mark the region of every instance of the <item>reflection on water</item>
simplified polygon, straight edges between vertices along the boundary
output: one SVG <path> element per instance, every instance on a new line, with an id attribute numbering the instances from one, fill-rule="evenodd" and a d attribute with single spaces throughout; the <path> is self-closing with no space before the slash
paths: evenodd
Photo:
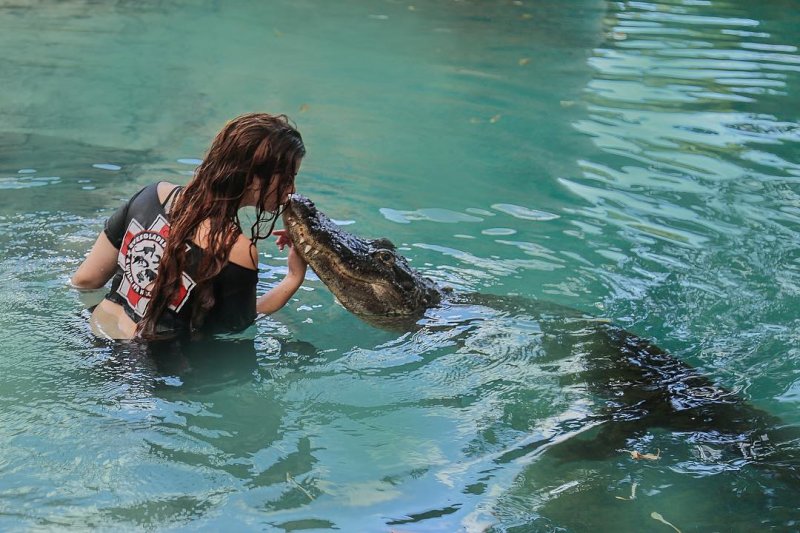
<path id="1" fill-rule="evenodd" d="M 799 7 L 791 0 L 759 5 L 737 1 L 577 2 L 566 10 L 561 2 L 368 4 L 354 0 L 335 4 L 277 2 L 233 8 L 225 4 L 127 3 L 3 6 L 0 39 L 12 52 L 0 67 L 11 81 L 0 100 L 6 131 L 0 138 L 0 408 L 0 529 L 122 528 L 244 530 L 438 531 L 655 530 L 654 512 L 683 531 L 786 529 L 797 523 L 798 298 L 800 287 L 797 94 L 800 59 L 796 46 Z M 89 333 L 84 309 L 97 294 L 77 297 L 65 283 L 113 207 L 154 178 L 186 181 L 218 124 L 239 111 L 267 107 L 292 111 L 311 148 L 303 172 L 305 194 L 354 233 L 391 238 L 418 269 L 456 290 L 463 300 L 431 311 L 410 332 L 379 331 L 341 309 L 313 274 L 286 310 L 259 321 L 240 337 L 154 348 L 98 342 Z M 285 257 L 269 247 L 261 253 L 260 290 L 274 284 L 286 270 Z M 606 317 L 658 343 L 675 357 L 609 326 Z M 472 291 L 507 295 L 465 298 Z M 659 459 L 633 459 L 631 449 Z"/>
<path id="2" fill-rule="evenodd" d="M 797 126 L 786 113 L 791 88 L 797 83 L 798 62 L 793 33 L 781 22 L 788 12 L 772 5 L 753 11 L 736 2 L 693 3 L 614 3 L 605 18 L 606 43 L 596 49 L 589 62 L 596 72 L 585 93 L 587 117 L 575 122 L 575 127 L 591 136 L 600 152 L 579 162 L 583 171 L 578 178 L 562 178 L 561 183 L 587 203 L 573 210 L 577 235 L 607 260 L 584 270 L 607 286 L 622 313 L 641 317 L 650 315 L 651 332 L 663 338 L 682 339 L 693 357 L 699 347 L 707 363 L 727 372 L 733 381 L 744 379 L 749 365 L 771 364 L 757 361 L 778 359 L 792 347 L 784 342 L 791 328 L 784 330 L 778 317 L 798 302 L 797 238 L 797 161 L 792 155 L 797 141 Z M 615 232 L 627 245 L 610 247 L 590 234 Z M 744 353 L 756 353 L 752 360 L 740 357 Z M 770 334 L 762 324 L 776 324 Z M 719 346 L 723 336 L 728 348 Z"/>
<path id="3" fill-rule="evenodd" d="M 742 504 L 743 521 L 769 508 L 773 525 L 790 518 L 798 477 L 795 445 L 775 418 L 742 402 L 739 395 L 714 386 L 697 372 L 644 341 L 569 310 L 520 298 L 481 297 L 430 312 L 414 332 L 384 335 L 385 341 L 347 348 L 347 344 L 330 339 L 324 350 L 305 342 L 291 341 L 267 324 L 268 344 L 233 339 L 146 348 L 130 343 L 101 343 L 83 349 L 83 360 L 61 365 L 60 386 L 31 413 L 12 403 L 4 405 L 3 427 L 12 431 L 6 482 L 27 484 L 30 492 L 6 491 L 23 515 L 60 516 L 53 525 L 118 522 L 148 526 L 189 524 L 198 518 L 213 526 L 231 523 L 247 528 L 283 524 L 317 524 L 323 515 L 330 528 L 379 530 L 388 525 L 434 524 L 447 530 L 521 525 L 582 527 L 587 524 L 641 524 L 641 507 L 615 499 L 630 494 L 633 482 L 640 487 L 639 499 L 666 512 L 690 493 L 696 498 L 708 490 L 725 492 L 708 506 L 733 499 Z M 59 472 L 53 480 L 68 487 L 71 495 L 38 510 L 35 467 Z M 698 529 L 724 528 L 728 517 L 715 513 L 703 514 L 705 498 L 682 508 Z M 658 462 L 634 461 L 624 449 L 659 452 Z M 766 483 L 775 490 L 767 494 L 739 493 L 739 487 Z M 75 319 L 74 342 L 91 343 L 87 328 Z M 25 459 L 24 449 L 48 449 L 34 464 Z M 87 498 L 101 505 L 70 518 Z M 220 509 L 237 508 L 237 514 L 217 518 Z"/>

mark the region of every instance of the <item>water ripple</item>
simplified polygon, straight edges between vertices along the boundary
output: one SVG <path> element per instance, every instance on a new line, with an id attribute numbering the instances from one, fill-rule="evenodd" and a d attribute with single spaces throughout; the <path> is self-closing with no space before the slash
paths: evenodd
<path id="1" fill-rule="evenodd" d="M 442 208 L 425 208 L 412 211 L 404 211 L 387 208 L 381 208 L 380 211 L 386 219 L 399 223 L 407 224 L 413 221 L 427 221 L 445 223 L 476 222 L 482 221 L 482 218 Z"/>
<path id="2" fill-rule="evenodd" d="M 646 411 L 707 404 L 710 410 L 735 399 L 709 382 L 687 391 L 687 380 L 703 381 L 687 365 L 663 386 L 671 398 L 649 396 L 658 380 L 637 381 L 641 359 L 621 368 L 638 341 L 619 347 L 599 333 L 607 322 L 534 299 L 483 295 L 478 303 L 450 302 L 425 314 L 410 332 L 376 331 L 339 307 L 313 274 L 289 306 L 245 333 L 247 343 L 225 339 L 154 356 L 132 343 L 102 343 L 91 337 L 82 300 L 64 282 L 96 236 L 111 205 L 137 184 L 125 182 L 148 156 L 44 138 L 0 136 L 12 159 L 2 168 L 0 186 L 21 188 L 0 199 L 0 326 L 5 353 L 0 359 L 0 412 L 2 527 L 13 529 L 298 529 L 385 530 L 390 527 L 454 531 L 579 529 L 611 524 L 619 530 L 642 531 L 641 505 L 664 505 L 677 525 L 709 530 L 730 529 L 730 517 L 716 510 L 743 502 L 735 518 L 777 530 L 797 519 L 792 487 L 780 485 L 784 471 L 752 468 L 728 448 L 752 428 L 732 414 L 725 419 L 747 427 L 726 434 L 670 427 L 680 413 L 652 427 L 637 424 Z M 406 152 L 378 156 L 344 131 L 317 143 L 354 161 L 343 179 L 320 174 L 316 188 L 332 199 L 348 188 L 340 221 L 373 221 L 405 236 L 403 250 L 425 274 L 455 287 L 466 302 L 469 290 L 490 287 L 503 294 L 549 295 L 611 317 L 703 368 L 734 392 L 780 412 L 788 426 L 797 422 L 800 285 L 799 126 L 793 112 L 799 71 L 795 32 L 774 18 L 797 19 L 784 5 L 678 0 L 603 3 L 589 32 L 574 31 L 590 2 L 566 11 L 562 3 L 447 3 L 448 20 L 435 20 L 433 2 L 413 12 L 404 5 L 383 5 L 389 18 L 376 23 L 360 5 L 353 15 L 345 2 L 316 18 L 337 27 L 365 18 L 383 34 L 413 16 L 440 40 L 424 52 L 438 55 L 479 42 L 479 58 L 437 56 L 408 104 L 395 98 L 401 113 L 416 107 L 451 130 L 460 150 L 431 154 L 430 167 L 412 167 Z M 120 162 L 106 193 L 59 193 L 83 181 L 98 161 Z M 189 173 L 201 160 L 177 157 L 200 152 L 187 140 L 169 162 L 146 170 Z M 265 254 L 259 291 L 271 285 L 285 273 L 285 262 Z M 38 153 L 63 145 L 52 158 L 64 180 L 37 188 L 37 176 L 56 173 Z M 429 132 L 416 120 L 396 130 L 400 146 Z M 663 453 L 659 462 L 635 461 L 620 448 Z M 581 70 L 555 91 L 549 82 L 569 69 L 570 56 Z M 384 207 L 377 216 L 375 198 L 395 198 L 409 210 Z M 444 163 L 464 166 L 447 179 L 431 179 Z M 452 183 L 475 185 L 460 207 Z M 202 108 L 182 128 L 202 130 Z M 590 50 L 565 44 L 590 33 Z M 453 47 L 460 23 L 474 32 Z M 532 38 L 548 42 L 541 55 L 530 52 Z M 338 103 L 330 125 L 353 110 Z M 498 177 L 509 165 L 520 170 L 508 179 Z M 639 503 L 614 499 L 629 496 L 637 485 Z M 318 135 L 327 130 L 306 113 Z M 310 8 L 298 3 L 292 21 Z M 508 28 L 524 29 L 507 41 Z M 370 81 L 358 78 L 358 95 Z"/>

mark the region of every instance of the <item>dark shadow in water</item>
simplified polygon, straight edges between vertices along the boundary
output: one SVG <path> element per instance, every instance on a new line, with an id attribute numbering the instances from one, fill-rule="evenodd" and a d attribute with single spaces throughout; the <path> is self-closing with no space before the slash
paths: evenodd
<path id="1" fill-rule="evenodd" d="M 800 437 L 800 430 L 785 427 L 779 418 L 753 406 L 738 394 L 718 386 L 698 369 L 674 357 L 649 341 L 608 322 L 556 304 L 519 298 L 477 294 L 464 297 L 463 301 L 487 306 L 514 316 L 524 316 L 537 319 L 542 331 L 543 356 L 537 359 L 537 364 L 545 365 L 569 358 L 581 361 L 560 375 L 562 386 L 583 385 L 596 400 L 600 410 L 592 415 L 592 421 L 600 427 L 590 447 L 584 442 L 574 447 L 568 440 L 551 451 L 566 459 L 592 460 L 609 458 L 633 439 L 653 428 L 667 429 L 674 432 L 692 432 L 694 444 L 724 445 L 734 456 L 748 462 L 777 459 L 781 444 Z M 800 483 L 799 463 L 783 472 Z M 774 434 L 776 438 L 771 440 L 766 433 Z"/>
<path id="2" fill-rule="evenodd" d="M 147 348 L 157 376 L 179 378 L 183 389 L 194 392 L 206 391 L 241 383 L 245 383 L 253 380 L 258 369 L 257 354 L 252 340 L 227 340 L 210 339 L 194 342 L 177 342 L 152 344 Z"/>
<path id="3" fill-rule="evenodd" d="M 473 300 L 515 316 L 536 319 L 541 329 L 542 352 L 534 364 L 556 368 L 562 387 L 587 391 L 592 406 L 583 416 L 578 412 L 558 425 L 552 436 L 522 443 L 502 451 L 492 461 L 499 466 L 521 461 L 527 464 L 510 492 L 502 497 L 496 510 L 499 515 L 508 514 L 507 526 L 522 518 L 521 530 L 566 527 L 572 530 L 591 529 L 599 524 L 617 524 L 621 530 L 642 524 L 642 508 L 625 500 L 631 493 L 631 482 L 639 484 L 639 500 L 647 501 L 646 519 L 658 506 L 657 494 L 664 493 L 670 502 L 683 500 L 697 521 L 694 526 L 706 530 L 732 527 L 716 508 L 720 505 L 736 506 L 741 527 L 760 523 L 782 528 L 800 518 L 794 501 L 800 492 L 800 430 L 747 402 L 741 395 L 718 386 L 699 370 L 677 359 L 650 342 L 607 322 L 570 312 L 561 313 L 557 306 L 514 298 L 478 296 Z M 635 459 L 626 450 L 661 454 L 657 460 Z"/>
<path id="4" fill-rule="evenodd" d="M 458 296 L 418 323 L 416 337 L 435 338 L 451 330 L 447 340 L 470 352 L 469 342 L 494 329 L 493 321 L 510 325 L 521 319 L 536 335 L 534 355 L 518 359 L 557 377 L 562 390 L 575 392 L 587 402 L 571 409 L 552 427 L 541 431 L 541 413 L 529 412 L 519 397 L 504 408 L 504 417 L 478 434 L 474 448 L 488 451 L 488 464 L 475 471 L 477 483 L 463 493 L 483 494 L 490 479 L 524 465 L 492 511 L 504 526 L 500 531 L 556 530 L 593 530 L 600 524 L 615 524 L 615 530 L 640 529 L 651 511 L 670 511 L 659 506 L 659 493 L 669 502 L 684 501 L 699 530 L 728 529 L 728 519 L 716 509 L 721 505 L 737 507 L 741 527 L 762 523 L 782 528 L 800 518 L 794 500 L 800 492 L 800 430 L 749 403 L 740 394 L 717 385 L 700 370 L 677 359 L 654 344 L 606 321 L 555 304 L 522 298 L 475 294 Z M 429 520 L 440 516 L 417 511 L 386 524 Z M 531 434 L 517 442 L 496 442 L 509 428 Z M 628 500 L 633 481 L 639 488 L 638 501 L 649 505 L 647 511 Z M 628 450 L 660 455 L 656 460 L 633 458 Z M 483 354 L 490 358 L 518 358 L 519 353 Z M 481 332 L 483 318 L 487 320 L 486 332 Z M 524 392 L 536 394 L 535 384 Z M 476 388 L 475 397 L 484 395 Z"/>
<path id="5" fill-rule="evenodd" d="M 0 132 L 0 211 L 19 212 L 39 211 L 43 209 L 62 208 L 73 210 L 82 208 L 94 212 L 96 208 L 88 203 L 101 207 L 114 206 L 121 195 L 119 191 L 125 181 L 139 173 L 139 165 L 156 160 L 153 151 L 91 145 L 70 139 L 27 133 Z M 84 187 L 92 187 L 91 201 L 85 193 Z M 98 190 L 109 189 L 109 193 L 98 194 Z M 59 201 L 54 205 L 54 194 L 58 195 Z M 74 196 L 75 202 L 69 202 L 70 196 Z"/>
<path id="6" fill-rule="evenodd" d="M 110 379 L 125 381 L 148 382 L 154 391 L 166 388 L 173 389 L 179 388 L 182 393 L 205 394 L 233 386 L 271 378 L 259 361 L 265 358 L 257 352 L 253 339 L 241 338 L 230 339 L 216 338 L 188 341 L 180 340 L 156 343 L 144 343 L 133 341 L 110 341 L 94 338 L 95 347 L 109 350 L 102 364 L 102 371 Z M 282 365 L 304 365 L 307 359 L 315 357 L 318 353 L 314 345 L 301 341 L 286 340 L 281 342 L 280 351 L 274 355 L 275 365 L 282 355 L 292 354 L 291 362 L 281 362 Z"/>
<path id="7" fill-rule="evenodd" d="M 215 338 L 196 341 L 177 341 L 158 343 L 144 343 L 125 341 L 108 341 L 92 338 L 95 354 L 99 360 L 92 368 L 92 373 L 106 384 L 119 384 L 108 389 L 122 392 L 125 398 L 156 397 L 164 401 L 163 412 L 152 417 L 148 424 L 156 438 L 145 438 L 149 453 L 170 464 L 184 465 L 203 471 L 213 468 L 231 476 L 249 490 L 276 485 L 285 487 L 281 494 L 267 503 L 266 507 L 273 510 L 298 507 L 307 503 L 310 494 L 320 493 L 311 480 L 305 480 L 317 462 L 311 441 L 307 436 L 288 434 L 285 427 L 296 413 L 288 411 L 280 395 L 281 386 L 274 384 L 273 370 L 304 366 L 319 354 L 313 345 L 302 341 L 284 340 L 275 353 L 267 354 L 257 351 L 253 338 Z M 278 442 L 288 450 L 265 466 L 253 461 L 253 457 Z M 153 503 L 143 505 L 123 506 L 109 510 L 109 516 L 120 517 L 137 516 Z M 183 501 L 169 501 L 163 505 L 202 509 L 190 496 Z M 189 450 L 181 444 L 188 439 L 200 444 Z M 107 401 L 114 406 L 120 399 L 110 396 Z"/>
<path id="8" fill-rule="evenodd" d="M 406 518 L 387 521 L 387 525 L 397 525 L 408 524 L 418 522 L 425 520 L 434 519 L 451 514 L 456 513 L 462 505 L 457 504 L 445 508 L 432 510 L 410 515 Z"/>

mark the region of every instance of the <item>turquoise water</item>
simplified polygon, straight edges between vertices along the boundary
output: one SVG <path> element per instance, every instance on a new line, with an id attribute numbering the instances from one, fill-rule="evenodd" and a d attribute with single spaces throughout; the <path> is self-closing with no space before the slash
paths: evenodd
<path id="1" fill-rule="evenodd" d="M 771 472 L 701 447 L 692 432 L 655 428 L 629 437 L 624 448 L 663 454 L 658 461 L 636 461 L 612 448 L 599 460 L 591 429 L 603 400 L 569 377 L 584 363 L 568 354 L 558 360 L 536 319 L 485 307 L 432 312 L 414 333 L 375 330 L 342 310 L 313 274 L 288 307 L 233 339 L 153 357 L 130 347 L 110 346 L 92 339 L 81 311 L 98 295 L 78 295 L 65 284 L 116 203 L 152 180 L 187 181 L 214 132 L 230 117 L 250 110 L 286 111 L 303 132 L 309 152 L 298 179 L 299 189 L 354 233 L 392 238 L 419 270 L 457 289 L 546 300 L 610 319 L 662 347 L 792 428 L 800 428 L 800 251 L 799 3 L 689 0 L 654 3 L 589 0 L 522 2 L 443 1 L 422 3 L 345 1 L 151 2 L 0 2 L 0 448 L 0 530 L 102 529 L 324 531 L 673 531 L 650 516 L 653 511 L 682 531 L 793 530 L 799 528 L 798 487 Z M 285 259 L 270 243 L 260 250 L 263 290 L 285 273 Z M 565 460 L 539 440 L 584 442 L 587 453 Z M 796 440 L 783 451 L 800 453 Z"/>

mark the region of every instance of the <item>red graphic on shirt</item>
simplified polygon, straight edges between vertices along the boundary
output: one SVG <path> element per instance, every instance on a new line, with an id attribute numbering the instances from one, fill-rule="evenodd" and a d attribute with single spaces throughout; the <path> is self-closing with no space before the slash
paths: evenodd
<path id="1" fill-rule="evenodd" d="M 147 305 L 150 300 L 151 294 L 147 287 L 151 285 L 157 275 L 158 268 L 166 246 L 166 239 L 169 234 L 170 226 L 164 217 L 159 215 L 149 228 L 145 229 L 136 219 L 132 219 L 124 235 L 118 258 L 118 263 L 123 272 L 123 278 L 116 292 L 125 298 L 129 305 L 138 316 L 143 316 Z M 180 290 L 168 307 L 177 313 L 186 302 L 196 283 L 183 271 Z"/>

